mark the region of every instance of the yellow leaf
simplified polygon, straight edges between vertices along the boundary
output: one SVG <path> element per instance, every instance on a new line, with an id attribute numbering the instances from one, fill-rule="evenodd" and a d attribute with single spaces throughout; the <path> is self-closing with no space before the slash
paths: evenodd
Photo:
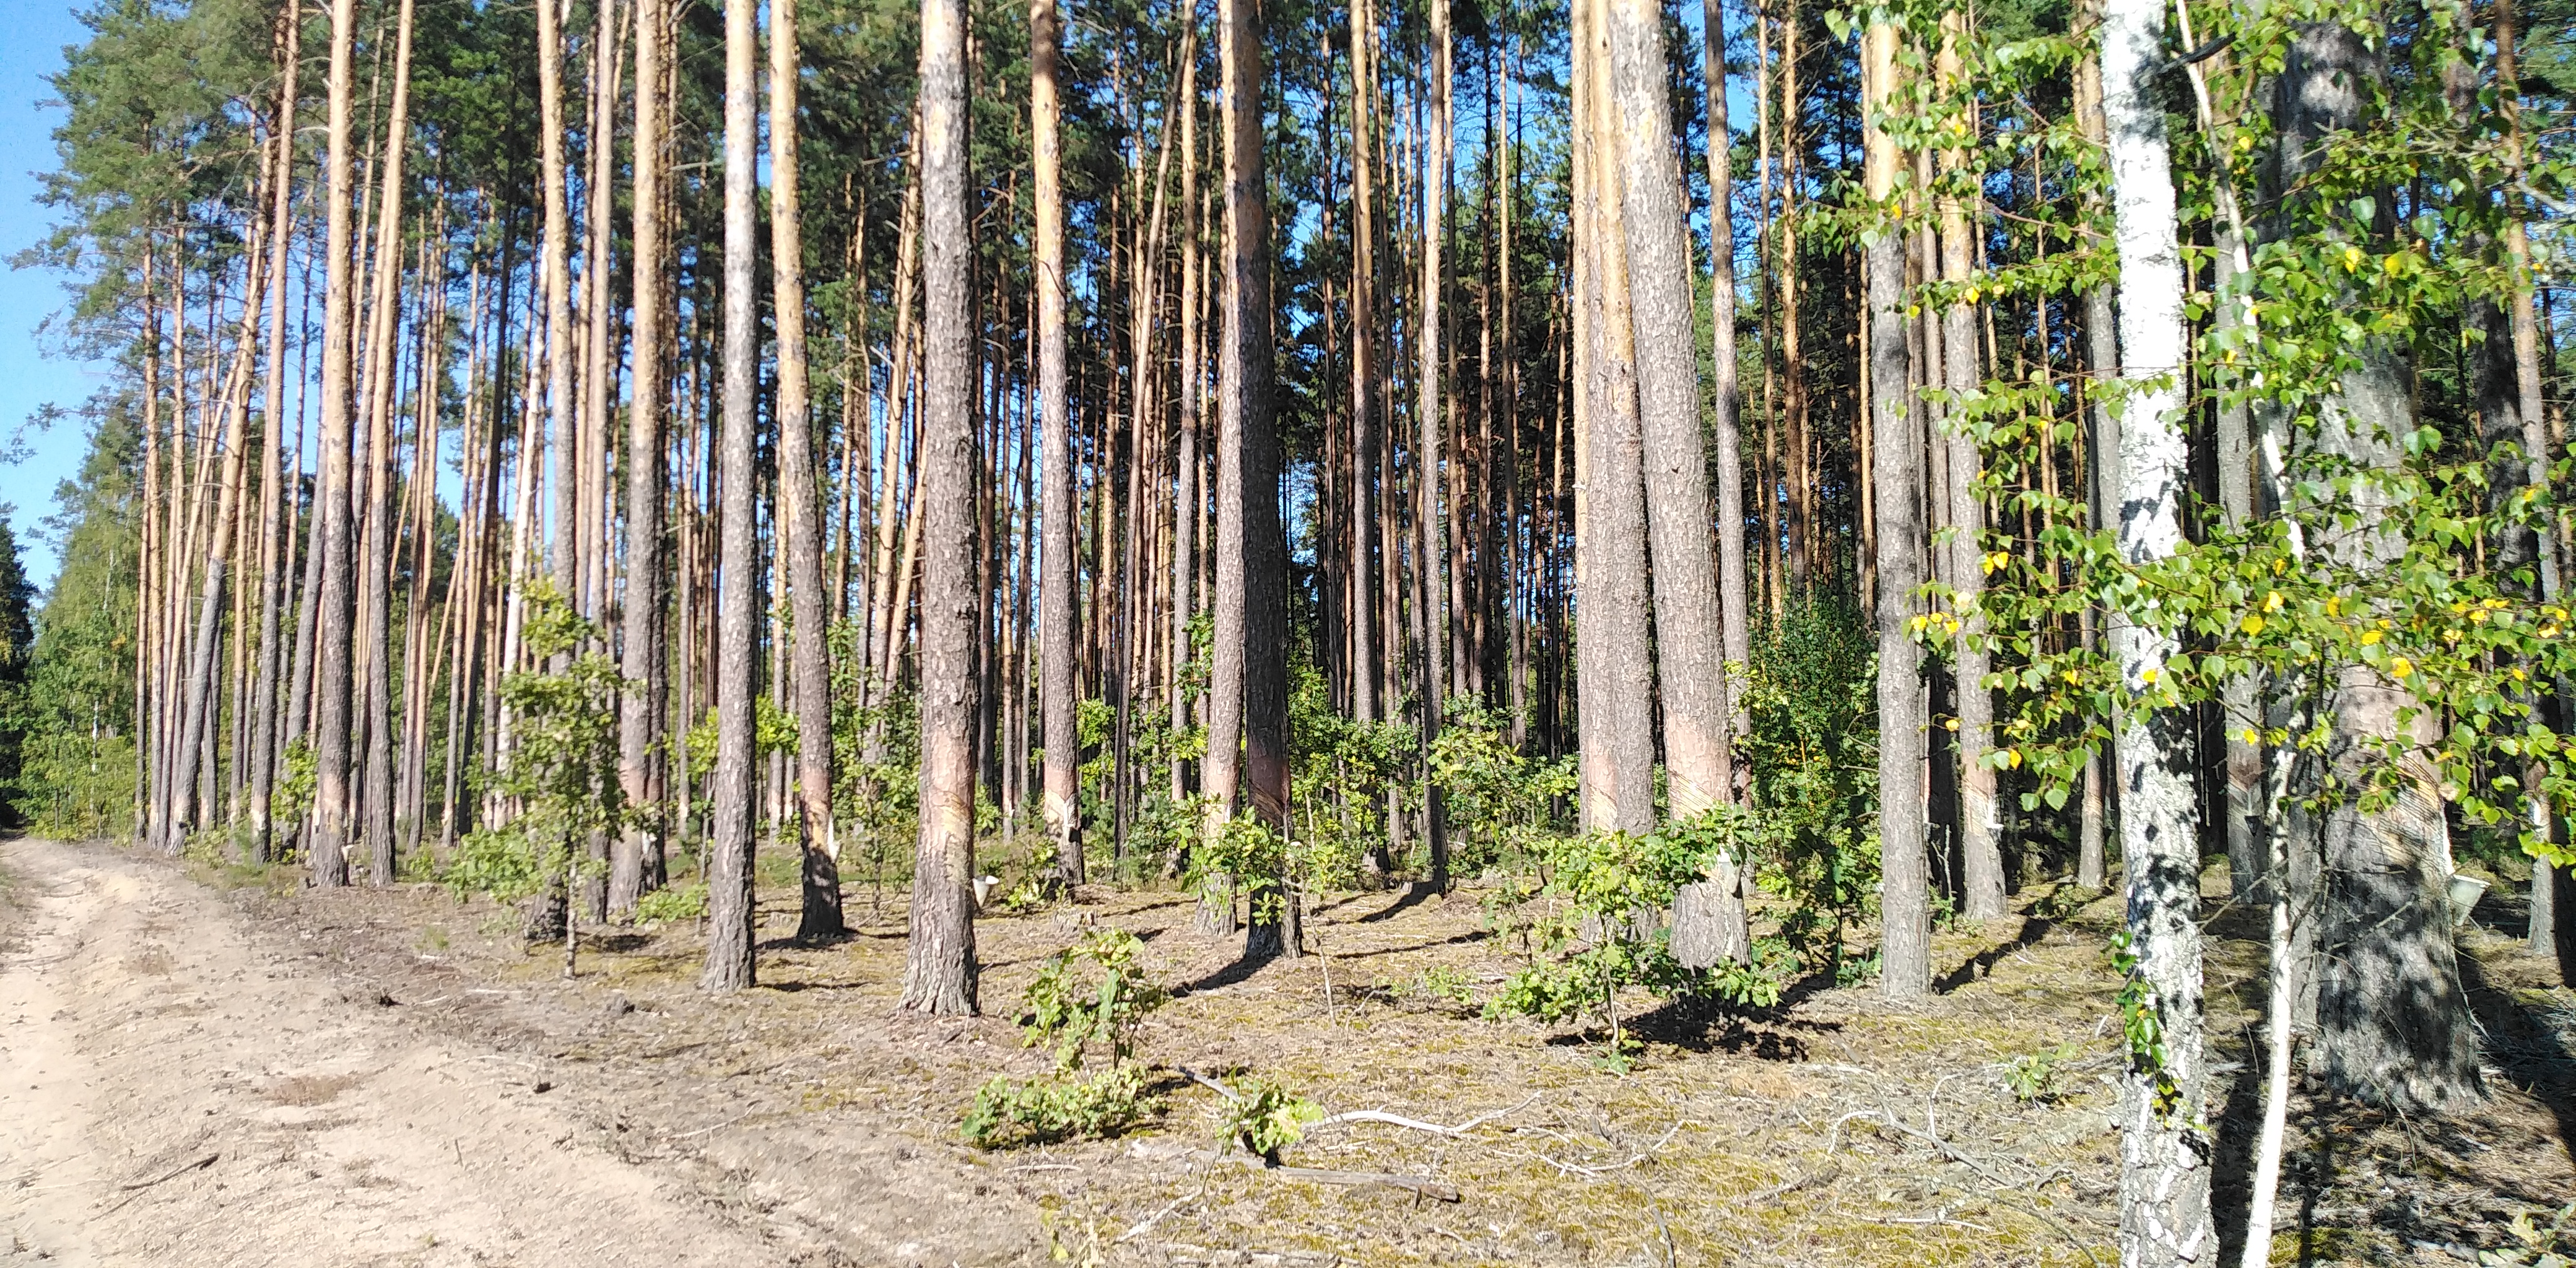
<path id="1" fill-rule="evenodd" d="M 2410 675 L 2413 671 L 2414 667 L 2408 658 L 2400 656 L 2392 659 L 2389 665 L 2389 672 L 2393 677 L 2402 679 Z"/>
<path id="2" fill-rule="evenodd" d="M 2276 590 L 2267 591 L 2262 610 L 2267 613 L 2279 612 L 2285 603 L 2285 598 Z"/>
<path id="3" fill-rule="evenodd" d="M 2356 246 L 2346 246 L 2342 262 L 2348 273 L 2356 271 L 2364 260 L 2364 253 Z"/>
<path id="4" fill-rule="evenodd" d="M 2245 634 L 2249 636 L 2259 635 L 2266 623 L 2262 615 L 2258 613 L 2250 613 L 2242 619 L 2241 626 Z"/>
<path id="5" fill-rule="evenodd" d="M 2260 743 L 2260 736 L 2258 731 L 2249 727 L 2242 730 L 2241 739 L 2245 744 L 2252 745 Z"/>
<path id="6" fill-rule="evenodd" d="M 2007 751 L 2007 760 L 2010 767 L 2017 770 L 2024 762 L 2020 751 L 2016 748 Z"/>
<path id="7" fill-rule="evenodd" d="M 2142 670 L 2140 674 L 2141 681 L 2146 684 L 2154 684 L 2158 679 L 2161 671 L 2157 668 L 2151 667 Z"/>
<path id="8" fill-rule="evenodd" d="M 2382 641 L 2383 633 L 2377 629 L 2363 630 L 2359 640 L 2364 646 L 2377 644 Z"/>
<path id="9" fill-rule="evenodd" d="M 1945 719 L 1944 726 L 1945 730 L 1956 734 L 1960 729 L 1960 721 L 1956 718 Z"/>

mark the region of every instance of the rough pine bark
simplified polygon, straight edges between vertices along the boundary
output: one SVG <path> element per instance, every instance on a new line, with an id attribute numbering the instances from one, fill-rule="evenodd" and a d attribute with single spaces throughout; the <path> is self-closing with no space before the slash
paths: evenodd
<path id="1" fill-rule="evenodd" d="M 1287 641 L 1286 544 L 1278 505 L 1280 446 L 1274 431 L 1271 226 L 1265 161 L 1263 21 L 1256 0 L 1224 0 L 1220 6 L 1226 237 L 1225 332 L 1220 358 L 1220 465 L 1220 511 L 1217 657 L 1234 652 L 1243 754 L 1242 774 L 1253 816 L 1283 839 L 1288 829 Z M 1245 877 L 1250 899 L 1245 958 L 1301 953 L 1299 895 L 1290 875 Z M 1226 706 L 1220 695 L 1210 713 Z"/>
<path id="2" fill-rule="evenodd" d="M 1643 835 L 1653 829 L 1653 693 L 1643 463 L 1624 221 L 1620 134 L 1609 71 L 1605 5 L 1599 0 L 1584 0 L 1576 41 L 1582 97 L 1577 116 L 1584 131 L 1591 231 L 1577 240 L 1592 264 L 1584 303 L 1590 311 L 1587 440 L 1579 530 L 1590 534 L 1577 590 L 1581 616 L 1577 649 L 1583 683 L 1582 748 L 1593 763 L 1581 795 L 1585 828 Z"/>
<path id="3" fill-rule="evenodd" d="M 328 86 L 324 348 L 322 375 L 321 479 L 316 498 L 321 576 L 316 616 L 315 685 L 316 784 L 308 862 L 314 884 L 327 887 L 347 885 L 347 824 L 350 751 L 352 581 L 350 491 L 352 434 L 353 282 L 350 269 L 354 167 L 350 151 L 352 46 L 355 37 L 356 0 L 331 0 L 332 45 Z"/>
<path id="4" fill-rule="evenodd" d="M 2453 943 L 2446 889 L 2451 867 L 2447 822 L 2429 754 L 2439 739 L 2439 722 L 2405 687 L 2365 664 L 2337 671 L 2322 701 L 2332 728 L 2325 753 L 2304 763 L 2296 777 L 2304 790 L 2329 777 L 2354 790 L 2395 758 L 2396 796 L 2384 809 L 2369 811 L 2348 795 L 2312 815 L 2294 799 L 2289 828 L 2296 851 L 2285 888 L 2299 904 L 2306 861 L 2319 865 L 2314 1066 L 2331 1084 L 2366 1101 L 2411 1111 L 2432 1111 L 2483 1098 L 2476 1049 Z M 2277 189 L 2292 190 L 2339 134 L 2362 126 L 2372 83 L 2383 74 L 2376 53 L 2350 28 L 2322 23 L 2299 27 L 2276 85 Z M 2321 404 L 2318 425 L 2299 436 L 2313 459 L 2367 473 L 2396 471 L 2403 463 L 2402 439 L 2416 427 L 2403 352 L 2384 342 L 2359 348 L 2359 363 Z M 2361 531 L 2320 537 L 2315 545 L 2343 566 L 2369 572 L 2391 567 L 2408 545 L 2395 527 L 2393 491 L 2367 475 L 2351 488 Z M 2284 202 L 2284 227 L 2306 209 Z"/>
<path id="5" fill-rule="evenodd" d="M 2115 1121 L 2122 1132 L 2119 1241 L 2124 1268 L 2206 1263 L 2218 1253 L 2210 1206 L 2211 1135 L 2204 1121 L 2202 962 L 2199 919 L 2199 807 L 2191 775 L 2193 714 L 2179 705 L 2157 705 L 2158 678 L 2180 643 L 2168 632 L 2115 616 L 2108 644 L 2128 692 L 2151 706 L 2118 721 L 2113 746 L 2123 797 L 2119 828 L 2125 871 L 2127 931 L 2144 997 L 2135 1004 L 2161 1031 L 2161 1057 L 2133 1054 L 2121 1080 Z M 2154 90 L 2165 17 L 2158 0 L 2104 0 L 2099 44 L 2119 274 L 2118 315 L 2123 381 L 2117 549 L 2132 567 L 2170 558 L 2184 546 L 2180 511 L 2189 474 L 2184 415 L 2188 349 L 2183 310 L 2184 287 L 2163 105 Z"/>
<path id="6" fill-rule="evenodd" d="M 1609 105 L 1621 127 L 1611 136 L 1620 169 L 1647 518 L 1653 564 L 1653 615 L 1670 817 L 1684 821 L 1730 799 L 1724 627 L 1709 527 L 1687 215 L 1670 117 L 1661 7 L 1652 0 L 1608 0 L 1604 7 L 1610 66 Z M 1704 967 L 1750 954 L 1734 865 L 1723 859 L 1714 875 L 1676 898 L 1673 946 L 1685 966 Z"/>
<path id="7" fill-rule="evenodd" d="M 923 545 L 919 635 L 921 755 L 918 838 L 902 1007 L 929 1015 L 972 1014 L 978 1009 L 973 890 L 976 683 L 974 643 L 981 605 L 976 590 L 974 511 L 973 335 L 969 321 L 964 13 L 959 0 L 924 0 L 921 7 L 920 102 L 924 362 L 918 452 Z"/>
<path id="8" fill-rule="evenodd" d="M 1882 897 L 1881 990 L 1892 1001 L 1921 999 L 1929 985 L 1928 863 L 1925 851 L 1926 809 L 1922 779 L 1927 724 L 1920 648 L 1913 638 L 1918 589 L 1927 576 L 1922 470 L 1923 426 L 1910 407 L 1911 360 L 1904 315 L 1904 244 L 1901 234 L 1884 228 L 1863 247 L 1869 340 L 1871 458 L 1875 518 Z M 1875 201 L 1892 196 L 1899 155 L 1882 119 L 1894 92 L 1896 28 L 1875 22 L 1863 32 L 1862 59 L 1866 192 Z"/>
<path id="9" fill-rule="evenodd" d="M 263 570 L 254 713 L 247 758 L 251 774 L 245 859 L 262 863 L 269 860 L 277 750 L 278 676 L 282 660 L 279 631 L 283 581 L 276 566 L 281 523 L 291 524 L 294 490 L 284 477 L 291 468 L 286 456 L 283 416 L 287 342 L 285 298 L 288 259 L 293 237 L 293 173 L 296 108 L 302 83 L 300 49 L 302 0 L 294 0 L 280 10 L 279 61 L 281 80 L 273 137 L 277 152 L 269 233 L 268 354 L 263 416 L 261 539 Z"/>
<path id="10" fill-rule="evenodd" d="M 761 619 L 753 501 L 758 474 L 755 455 L 759 337 L 755 283 L 755 158 L 757 141 L 755 0 L 726 0 L 724 11 L 726 57 L 724 115 L 721 395 L 719 455 L 720 521 L 715 687 L 717 746 L 710 792 L 714 821 L 707 868 L 709 904 L 707 953 L 699 988 L 717 993 L 746 989 L 755 983 L 753 888 L 755 723 L 754 647 Z"/>
<path id="11" fill-rule="evenodd" d="M 663 352 L 666 289 L 662 211 L 665 119 L 662 86 L 664 0 L 638 0 L 636 7 L 632 242 L 633 330 L 626 475 L 626 534 L 619 734 L 619 780 L 626 804 L 636 812 L 612 849 L 607 898 L 611 912 L 630 912 L 645 890 L 647 852 L 658 850 L 662 822 L 651 784 L 652 749 L 658 729 L 657 684 L 668 671 L 662 652 L 662 604 L 665 374 Z"/>
<path id="12" fill-rule="evenodd" d="M 1033 269 L 1038 311 L 1038 404 L 1042 462 L 1039 648 L 1043 751 L 1042 818 L 1055 853 L 1055 877 L 1060 886 L 1078 885 L 1085 879 L 1079 803 L 1079 739 L 1076 696 L 1076 543 L 1070 401 L 1067 396 L 1064 259 L 1059 97 L 1060 23 L 1055 0 L 1031 0 L 1031 104 L 1035 216 Z"/>
<path id="13" fill-rule="evenodd" d="M 800 70 L 796 0 L 771 0 L 770 81 L 771 256 L 773 261 L 780 497 L 778 518 L 784 530 L 793 627 L 791 699 L 799 730 L 795 777 L 801 832 L 801 914 L 798 938 L 812 943 L 845 934 L 831 793 L 832 752 L 828 618 L 822 566 L 823 515 L 808 384 L 798 153 L 798 81 Z"/>

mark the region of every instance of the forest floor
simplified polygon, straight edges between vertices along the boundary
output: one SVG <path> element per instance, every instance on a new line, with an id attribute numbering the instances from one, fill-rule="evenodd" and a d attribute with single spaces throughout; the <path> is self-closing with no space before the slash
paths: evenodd
<path id="1" fill-rule="evenodd" d="M 793 887 L 764 894 L 759 989 L 721 1000 L 695 991 L 700 936 L 689 923 L 587 936 L 576 981 L 561 981 L 559 950 L 522 948 L 516 914 L 423 886 L 313 893 L 285 871 L 191 868 L 106 847 L 18 839 L 0 851 L 0 1264 L 334 1265 L 1565 1264 L 2111 1264 L 2116 986 L 2103 946 L 2118 907 L 2033 886 L 2007 920 L 1939 935 L 1940 994 L 1921 1007 L 1891 1011 L 1871 990 L 1802 982 L 1779 1007 L 1748 1016 L 1642 1011 L 1643 1051 L 1623 1074 L 1605 1067 L 1599 1038 L 1482 1020 L 1463 995 L 1489 993 L 1514 964 L 1468 886 L 1442 902 L 1394 892 L 1334 896 L 1310 917 L 1308 957 L 1243 965 L 1238 941 L 1193 934 L 1185 895 L 1085 889 L 1076 905 L 978 922 L 984 1018 L 929 1020 L 898 1015 L 904 913 L 851 887 L 852 939 L 823 949 L 794 946 Z M 2455 1264 L 2515 1243 L 2509 1222 L 2576 1197 L 2576 999 L 2497 931 L 2475 931 L 2469 973 L 2488 1048 L 2490 1100 L 2472 1114 L 2414 1123 L 2303 1095 L 2274 1263 Z M 1036 1074 L 1047 1058 L 1021 1048 L 1011 1015 L 1037 965 L 1096 921 L 1146 938 L 1150 969 L 1179 994 L 1142 1033 L 1163 1114 L 1119 1140 L 984 1154 L 962 1144 L 957 1125 L 977 1086 L 996 1073 Z M 1218 1096 L 1178 1070 L 1270 1077 L 1325 1104 L 1472 1127 L 1449 1135 L 1360 1120 L 1316 1129 L 1284 1156 L 1299 1167 L 1430 1176 L 1443 1191 L 1323 1185 L 1212 1155 Z M 2244 1063 L 2260 999 L 2260 920 L 2212 900 L 2210 983 L 2218 1060 Z M 2238 1227 L 2257 1075 L 2229 1068 L 2218 1167 L 2222 1224 Z"/>

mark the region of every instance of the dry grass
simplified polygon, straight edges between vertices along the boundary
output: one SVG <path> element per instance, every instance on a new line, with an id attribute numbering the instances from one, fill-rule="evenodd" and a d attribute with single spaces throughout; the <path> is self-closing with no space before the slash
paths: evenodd
<path id="1" fill-rule="evenodd" d="M 826 1262 L 878 1262 L 876 1216 L 850 1216 L 859 1195 L 896 1191 L 941 1207 L 944 1232 L 905 1243 L 946 1263 L 1083 1261 L 1212 1264 L 1240 1251 L 1361 1264 L 2110 1264 L 2115 983 L 2102 948 L 2117 902 L 2097 899 L 2055 922 L 2032 912 L 2050 887 L 2023 893 L 2020 915 L 1936 938 L 1940 994 L 1893 1010 L 1870 989 L 1801 982 L 1779 1009 L 1735 1015 L 1629 1001 L 1644 1054 L 1624 1075 L 1604 1068 L 1596 1038 L 1483 1019 L 1436 988 L 1454 980 L 1486 995 L 1516 962 L 1488 933 L 1476 890 L 1425 903 L 1386 894 L 1335 895 L 1310 916 L 1308 956 L 1248 966 L 1236 940 L 1193 935 L 1185 895 L 1090 889 L 1078 904 L 978 923 L 983 1018 L 923 1019 L 898 1015 L 905 913 L 852 888 L 853 937 L 830 948 L 794 946 L 793 890 L 774 891 L 762 906 L 760 988 L 727 1000 L 694 991 L 701 946 L 693 925 L 586 936 L 579 982 L 560 982 L 555 950 L 522 951 L 503 921 L 422 888 L 282 898 L 255 884 L 238 892 L 435 1026 L 534 1061 L 600 1125 L 594 1143 L 683 1177 Z M 2417 1245 L 2498 1245 L 2510 1214 L 2576 1192 L 2566 1139 L 2572 1070 L 2542 1025 L 2523 1064 L 2500 1067 L 2488 1109 L 2441 1125 L 2386 1123 L 2344 1106 L 2303 1102 L 2281 1262 L 2419 1262 Z M 1150 969 L 1179 992 L 1141 1033 L 1164 1113 L 1133 1138 L 996 1154 L 968 1151 L 955 1128 L 977 1085 L 996 1073 L 1036 1074 L 1046 1058 L 1021 1048 L 1010 1017 L 1035 968 L 1090 921 L 1128 928 L 1147 942 Z M 1180 1067 L 1272 1077 L 1336 1110 L 1378 1109 L 1442 1124 L 1495 1115 L 1458 1137 L 1360 1121 L 1322 1128 L 1286 1153 L 1302 1167 L 1433 1175 L 1463 1192 L 1454 1206 L 1387 1189 L 1328 1187 L 1207 1160 L 1219 1098 L 1174 1072 Z M 2261 948 L 2240 913 L 2220 913 L 2210 948 L 2212 1035 L 2237 1060 L 2260 998 Z M 2537 1016 L 2570 1003 L 2508 945 L 2476 940 L 2491 1036 L 2499 1008 Z M 2046 1050 L 2065 1052 L 2049 1096 L 2019 1099 L 2005 1076 L 2012 1059 Z M 2220 1155 L 2222 1220 L 2240 1220 L 2241 1144 Z M 2218 1122 L 2239 1124 L 2254 1080 L 2242 1073 Z"/>

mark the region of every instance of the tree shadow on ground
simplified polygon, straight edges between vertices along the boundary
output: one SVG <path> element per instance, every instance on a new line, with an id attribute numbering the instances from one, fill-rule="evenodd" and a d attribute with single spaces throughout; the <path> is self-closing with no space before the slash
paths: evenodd
<path id="1" fill-rule="evenodd" d="M 1416 881 L 1407 884 L 1394 902 L 1380 910 L 1359 918 L 1355 923 L 1363 924 L 1384 922 L 1395 918 L 1410 909 L 1440 896 L 1440 892 L 1427 883 Z"/>
<path id="2" fill-rule="evenodd" d="M 1491 937 L 1491 931 L 1481 928 L 1463 932 L 1446 938 L 1412 944 L 1336 954 L 1333 958 L 1337 960 L 1354 960 L 1419 951 L 1483 941 Z"/>
<path id="3" fill-rule="evenodd" d="M 1996 964 L 2005 957 L 2036 945 L 2056 927 L 2056 921 L 2037 915 L 2023 915 L 2020 931 L 2012 940 L 1997 945 L 1970 957 L 1957 968 L 1935 981 L 1933 988 L 1935 994 L 1947 994 L 1986 976 Z"/>
<path id="4" fill-rule="evenodd" d="M 1625 1021 L 1626 1030 L 1640 1039 L 1703 1054 L 1719 1053 L 1775 1062 L 1798 1063 L 1809 1059 L 1809 1045 L 1799 1035 L 1763 1022 L 1775 1020 L 1709 1000 L 1685 996 Z"/>
<path id="5" fill-rule="evenodd" d="M 1280 957 L 1274 954 L 1256 954 L 1247 952 L 1223 967 L 1208 975 L 1173 988 L 1172 994 L 1175 998 L 1236 985 L 1249 979 L 1262 968 Z"/>
<path id="6" fill-rule="evenodd" d="M 2379 1242 L 2446 1249 L 2456 1259 L 2505 1243 L 2503 1230 L 2519 1209 L 2555 1209 L 2567 1201 L 2559 1186 L 2564 1169 L 2539 1163 L 2553 1148 L 2576 1164 L 2576 1056 L 2570 1053 L 2569 1024 L 2547 1004 L 2528 1002 L 2498 980 L 2506 966 L 2493 966 L 2465 949 L 2457 956 L 2462 988 L 2480 1030 L 2480 1062 L 2489 1069 L 2489 1098 L 2444 1115 L 2407 1115 L 2335 1094 L 2302 1077 L 2295 1080 L 2276 1208 L 2276 1234 L 2293 1239 L 2297 1265 L 2382 1260 Z M 2260 1027 L 2248 1026 L 2234 1045 L 2246 1058 L 2226 1086 L 2213 1159 L 2213 1210 L 2222 1240 L 2220 1262 L 2233 1262 L 2240 1253 L 2261 1123 L 2264 1080 Z"/>

